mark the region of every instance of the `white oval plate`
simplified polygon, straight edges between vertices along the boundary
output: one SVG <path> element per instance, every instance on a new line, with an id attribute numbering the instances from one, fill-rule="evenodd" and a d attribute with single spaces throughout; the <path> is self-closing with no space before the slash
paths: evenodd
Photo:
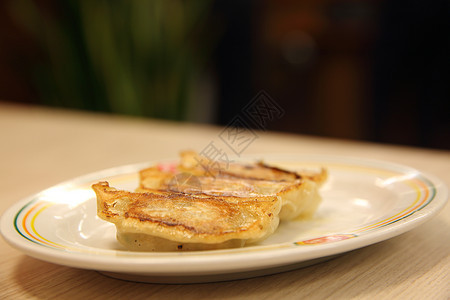
<path id="1" fill-rule="evenodd" d="M 290 169 L 299 169 L 327 167 L 331 176 L 321 190 L 323 201 L 315 216 L 311 220 L 283 222 L 271 237 L 257 245 L 236 249 L 174 253 L 131 252 L 125 249 L 115 240 L 115 226 L 96 217 L 96 204 L 95 195 L 90 187 L 92 183 L 107 179 L 113 187 L 132 190 L 138 185 L 137 171 L 152 164 L 148 163 L 118 167 L 80 177 L 45 190 L 14 205 L 5 212 L 1 220 L 0 229 L 6 241 L 16 248 L 33 257 L 50 262 L 67 266 L 96 270 L 113 277 L 139 281 L 176 283 L 217 281 L 258 276 L 297 268 L 330 258 L 342 253 L 385 240 L 405 232 L 431 218 L 445 205 L 448 196 L 446 186 L 438 179 L 408 167 L 385 162 L 330 156 L 262 156 L 265 161 Z"/>

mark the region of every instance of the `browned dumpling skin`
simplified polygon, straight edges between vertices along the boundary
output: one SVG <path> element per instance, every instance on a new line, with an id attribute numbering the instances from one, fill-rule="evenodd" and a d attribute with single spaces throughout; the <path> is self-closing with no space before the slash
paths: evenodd
<path id="1" fill-rule="evenodd" d="M 195 195 L 166 191 L 154 191 L 150 193 L 121 191 L 110 187 L 107 182 L 100 182 L 91 186 L 97 195 L 97 213 L 99 217 L 116 225 L 118 240 L 129 249 L 151 251 L 204 250 L 232 247 L 240 247 L 247 243 L 252 243 L 265 238 L 274 232 L 278 225 L 279 221 L 278 215 L 281 207 L 281 201 L 278 196 L 264 196 L 260 195 L 252 197 L 215 196 L 203 194 Z"/>

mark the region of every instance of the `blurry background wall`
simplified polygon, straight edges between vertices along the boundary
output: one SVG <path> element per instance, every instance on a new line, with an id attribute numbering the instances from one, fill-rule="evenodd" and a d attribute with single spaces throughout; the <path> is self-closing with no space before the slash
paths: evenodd
<path id="1" fill-rule="evenodd" d="M 285 111 L 284 116 L 267 125 L 270 130 L 446 149 L 450 149 L 450 73 L 450 2 L 446 0 L 425 1 L 325 0 L 199 1 L 163 0 L 151 1 L 106 1 L 5 0 L 0 3 L 0 100 L 184 121 L 228 124 L 260 90 L 265 90 Z"/>

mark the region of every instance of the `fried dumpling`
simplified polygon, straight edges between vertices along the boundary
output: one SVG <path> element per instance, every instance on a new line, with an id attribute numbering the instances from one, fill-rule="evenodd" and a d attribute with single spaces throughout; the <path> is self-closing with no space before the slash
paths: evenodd
<path id="1" fill-rule="evenodd" d="M 264 239 L 273 233 L 278 226 L 281 201 L 278 196 L 264 196 L 260 195 L 245 197 L 223 196 L 217 196 L 202 194 L 189 194 L 169 191 L 133 192 L 118 190 L 109 186 L 108 182 L 100 182 L 91 186 L 97 195 L 97 215 L 102 219 L 115 224 L 117 229 L 117 239 L 126 247 L 133 250 L 154 251 L 205 250 L 238 247 Z"/>
<path id="2" fill-rule="evenodd" d="M 291 220 L 295 218 L 305 218 L 312 216 L 321 202 L 321 198 L 318 189 L 325 181 L 327 177 L 327 172 L 324 168 L 319 172 L 304 172 L 298 173 L 270 166 L 262 162 L 251 164 L 241 164 L 235 163 L 227 164 L 216 162 L 214 168 L 207 168 L 209 161 L 192 151 L 181 152 L 181 162 L 177 165 L 157 165 L 140 171 L 140 184 L 139 191 L 167 190 L 195 194 L 202 194 L 219 196 L 224 195 L 239 197 L 262 195 L 269 196 L 277 196 L 281 198 L 282 204 L 280 215 L 280 220 Z"/>

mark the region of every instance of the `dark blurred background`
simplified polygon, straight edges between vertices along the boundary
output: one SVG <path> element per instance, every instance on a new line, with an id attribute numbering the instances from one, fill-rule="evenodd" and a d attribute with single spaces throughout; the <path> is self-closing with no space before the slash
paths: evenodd
<path id="1" fill-rule="evenodd" d="M 165 119 L 226 125 L 263 89 L 286 112 L 282 117 L 267 123 L 267 129 L 287 132 L 443 149 L 450 149 L 450 0 L 420 1 L 382 1 L 318 0 L 280 1 L 271 0 L 253 1 L 183 1 L 179 0 L 137 1 L 118 0 L 110 1 L 2 0 L 0 4 L 0 101 L 6 101 Z"/>

